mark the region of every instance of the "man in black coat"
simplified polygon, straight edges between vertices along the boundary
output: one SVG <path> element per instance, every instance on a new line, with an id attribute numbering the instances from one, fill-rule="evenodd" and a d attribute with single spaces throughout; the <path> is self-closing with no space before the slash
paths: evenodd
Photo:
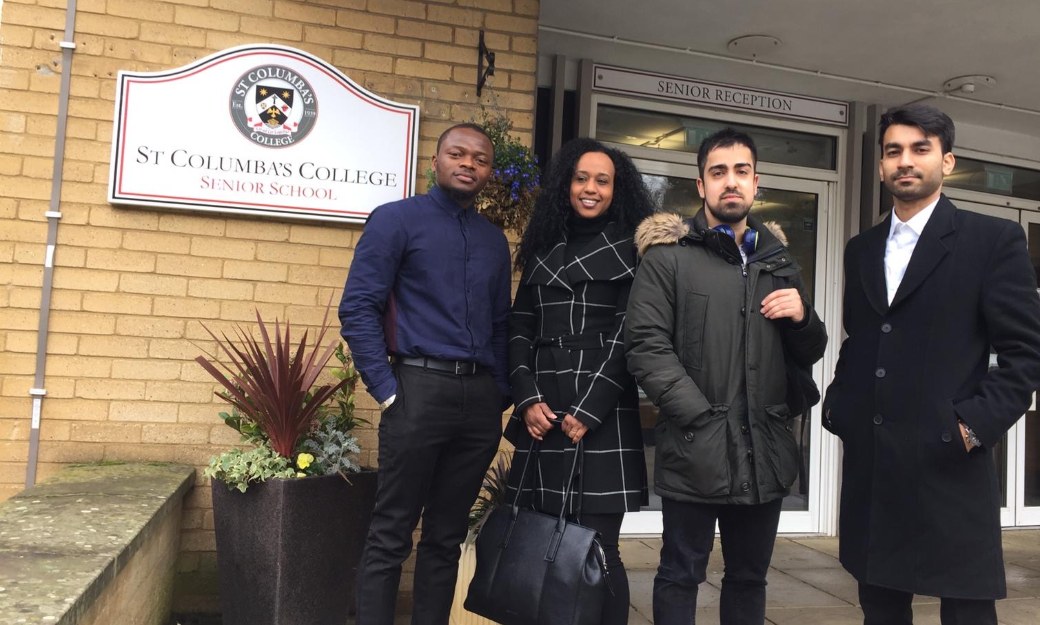
<path id="1" fill-rule="evenodd" d="M 881 117 L 881 179 L 893 197 L 893 211 L 882 223 L 849 240 L 845 253 L 844 327 L 847 334 L 824 405 L 824 426 L 843 440 L 844 449 L 840 520 L 840 560 L 857 580 L 866 625 L 912 624 L 911 600 L 914 593 L 941 597 L 941 623 L 996 624 L 995 600 L 1006 596 L 999 518 L 1000 495 L 992 449 L 1029 406 L 1031 394 L 1040 384 L 1040 301 L 1022 227 L 1016 223 L 957 209 L 941 192 L 943 177 L 954 170 L 954 122 L 938 109 L 918 104 L 891 109 Z M 998 367 L 989 370 L 991 349 L 996 352 Z"/>

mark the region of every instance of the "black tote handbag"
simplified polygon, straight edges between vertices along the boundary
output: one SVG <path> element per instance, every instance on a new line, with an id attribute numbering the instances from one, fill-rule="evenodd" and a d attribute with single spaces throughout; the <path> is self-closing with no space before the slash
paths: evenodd
<path id="1" fill-rule="evenodd" d="M 464 605 L 467 610 L 505 625 L 599 625 L 607 594 L 611 592 L 603 551 L 596 531 L 566 520 L 567 497 L 576 495 L 570 487 L 583 449 L 579 441 L 569 478 L 564 486 L 563 511 L 557 516 L 519 508 L 518 503 L 524 490 L 531 458 L 538 451 L 537 442 L 533 440 L 512 505 L 495 507 L 482 526 L 476 540 L 476 568 Z M 577 507 L 580 520 L 580 488 Z"/>

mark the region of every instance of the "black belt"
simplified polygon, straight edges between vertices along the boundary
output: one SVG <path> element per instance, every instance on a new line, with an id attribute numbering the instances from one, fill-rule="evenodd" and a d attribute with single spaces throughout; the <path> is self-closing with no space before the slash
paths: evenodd
<path id="1" fill-rule="evenodd" d="M 482 371 L 482 367 L 476 363 L 465 361 L 444 360 L 422 357 L 407 357 L 393 356 L 392 363 L 416 367 L 464 376 L 474 375 Z"/>

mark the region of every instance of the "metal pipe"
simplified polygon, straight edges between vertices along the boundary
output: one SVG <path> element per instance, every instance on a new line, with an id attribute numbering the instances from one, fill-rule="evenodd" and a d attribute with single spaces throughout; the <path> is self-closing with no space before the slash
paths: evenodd
<path id="1" fill-rule="evenodd" d="M 27 488 L 35 485 L 40 439 L 40 428 L 43 400 L 46 394 L 45 376 L 54 264 L 58 225 L 61 218 L 60 205 L 71 77 L 71 66 L 75 44 L 73 40 L 77 5 L 77 0 L 68 0 L 64 36 L 59 45 L 62 50 L 62 73 L 59 92 L 58 111 L 52 173 L 52 183 L 49 207 L 45 214 L 48 221 L 48 228 L 37 336 L 37 345 L 33 386 L 28 393 L 33 397 L 30 435 L 25 484 Z"/>

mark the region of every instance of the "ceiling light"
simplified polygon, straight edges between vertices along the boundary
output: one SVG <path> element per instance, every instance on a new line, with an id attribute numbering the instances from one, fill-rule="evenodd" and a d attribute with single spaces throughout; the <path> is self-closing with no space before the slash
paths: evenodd
<path id="1" fill-rule="evenodd" d="M 994 77 L 986 75 L 965 75 L 949 79 L 943 83 L 943 92 L 949 94 L 974 94 L 978 87 L 994 87 L 997 82 Z"/>
<path id="2" fill-rule="evenodd" d="M 782 42 L 778 38 L 767 35 L 748 35 L 736 38 L 728 42 L 727 47 L 730 52 L 742 56 L 757 59 L 765 56 L 769 53 L 778 49 L 782 46 Z"/>

